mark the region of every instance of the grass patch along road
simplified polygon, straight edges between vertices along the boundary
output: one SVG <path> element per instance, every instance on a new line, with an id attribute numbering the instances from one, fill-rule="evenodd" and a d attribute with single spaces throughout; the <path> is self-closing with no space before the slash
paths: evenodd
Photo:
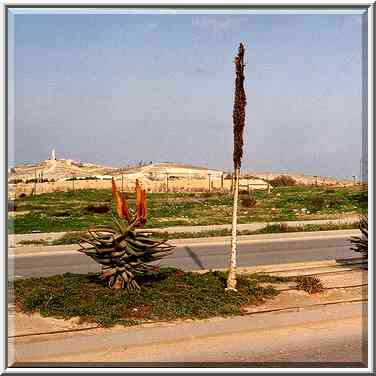
<path id="1" fill-rule="evenodd" d="M 125 290 L 109 290 L 100 279 L 98 274 L 74 274 L 68 273 L 51 277 L 20 279 L 14 281 L 14 288 L 10 290 L 14 296 L 17 309 L 29 313 L 38 311 L 42 316 L 67 319 L 79 316 L 81 322 L 94 322 L 104 326 L 109 326 L 117 324 L 126 325 L 134 325 L 146 320 L 202 319 L 217 316 L 241 315 L 244 307 L 259 303 L 278 294 L 277 290 L 271 286 L 261 287 L 258 283 L 278 283 L 290 281 L 292 277 L 276 277 L 259 274 L 243 274 L 238 276 L 238 292 L 225 291 L 226 281 L 226 273 L 218 271 L 211 271 L 204 273 L 185 272 L 174 268 L 164 268 L 160 271 L 140 279 L 141 289 L 140 293 L 129 293 Z"/>
<path id="2" fill-rule="evenodd" d="M 334 230 L 355 229 L 359 228 L 359 222 L 354 223 L 342 224 L 308 224 L 296 226 L 290 226 L 286 223 L 276 224 L 268 224 L 263 228 L 255 231 L 247 230 L 238 230 L 237 234 L 241 236 L 248 235 L 268 234 L 277 233 L 306 232 L 323 231 Z M 232 230 L 230 229 L 220 229 L 218 230 L 214 230 L 194 232 L 180 232 L 172 233 L 162 232 L 161 237 L 167 237 L 170 239 L 204 238 L 216 237 L 231 236 Z M 68 237 L 65 237 L 62 244 L 67 244 Z M 55 245 L 58 245 L 61 240 L 59 239 L 55 241 Z"/>
<path id="3" fill-rule="evenodd" d="M 277 224 L 269 224 L 265 227 L 254 231 L 246 230 L 238 230 L 238 235 L 242 236 L 246 235 L 250 235 L 278 233 L 305 232 L 324 231 L 332 230 L 359 229 L 359 222 L 354 223 L 334 224 L 307 224 L 296 226 L 292 226 L 285 223 Z M 67 232 L 59 238 L 55 240 L 49 241 L 43 239 L 27 240 L 22 240 L 17 243 L 18 246 L 45 246 L 66 245 L 77 244 L 86 232 Z M 172 233 L 162 232 L 158 232 L 158 234 L 161 238 L 176 239 L 205 238 L 231 236 L 231 229 L 217 229 L 215 230 L 204 230 L 196 232 L 178 232 Z"/>
<path id="4" fill-rule="evenodd" d="M 368 196 L 366 188 L 362 186 L 336 188 L 314 187 L 294 187 L 274 188 L 270 194 L 262 190 L 257 190 L 251 193 L 253 200 L 252 207 L 248 207 L 250 201 L 247 193 L 241 193 L 238 217 L 238 223 L 269 222 L 279 222 L 295 220 L 329 219 L 334 218 L 340 214 L 359 214 L 367 211 Z M 16 200 L 15 205 L 15 215 L 9 215 L 9 233 L 54 232 L 79 231 L 98 225 L 107 225 L 111 223 L 112 199 L 111 190 L 81 190 L 73 192 L 56 192 L 24 197 Z M 232 194 L 213 193 L 148 193 L 148 228 L 164 228 L 174 226 L 185 226 L 231 224 L 232 218 Z M 135 205 L 135 198 L 133 193 L 126 193 L 126 197 L 132 210 Z"/>

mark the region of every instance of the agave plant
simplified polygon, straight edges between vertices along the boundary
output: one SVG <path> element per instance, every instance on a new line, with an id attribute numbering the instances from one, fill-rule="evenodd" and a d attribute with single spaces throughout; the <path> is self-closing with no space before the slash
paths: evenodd
<path id="1" fill-rule="evenodd" d="M 364 257 L 368 258 L 368 218 L 365 214 L 361 219 L 359 223 L 359 228 L 362 234 L 361 237 L 350 237 L 350 241 L 352 244 L 351 250 L 362 253 Z"/>
<path id="2" fill-rule="evenodd" d="M 158 266 L 150 264 L 170 254 L 174 247 L 167 243 L 167 239 L 161 239 L 157 237 L 152 237 L 153 232 L 142 230 L 135 230 L 139 227 L 143 227 L 147 220 L 146 191 L 142 189 L 137 179 L 136 182 L 136 209 L 134 215 L 130 211 L 126 201 L 117 189 L 116 184 L 114 179 L 112 179 L 112 190 L 113 196 L 116 202 L 116 210 L 118 218 L 113 215 L 113 225 L 110 227 L 98 227 L 88 230 L 88 233 L 81 239 L 79 252 L 83 253 L 102 265 L 101 277 L 107 281 L 109 287 L 115 289 L 126 288 L 130 291 L 139 290 L 140 287 L 135 279 L 139 276 L 158 270 Z"/>

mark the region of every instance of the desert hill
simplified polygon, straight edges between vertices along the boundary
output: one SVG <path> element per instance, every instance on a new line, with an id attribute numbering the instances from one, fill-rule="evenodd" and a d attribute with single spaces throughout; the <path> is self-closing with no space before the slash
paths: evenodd
<path id="1" fill-rule="evenodd" d="M 197 166 L 182 163 L 170 162 L 151 163 L 146 165 L 134 167 L 123 168 L 119 168 L 91 163 L 85 163 L 68 159 L 56 159 L 53 152 L 50 159 L 34 164 L 29 164 L 17 165 L 9 170 L 8 183 L 22 183 L 32 182 L 36 178 L 40 181 L 45 181 L 84 180 L 109 180 L 113 176 L 119 179 L 121 175 L 126 179 L 136 179 L 163 180 L 167 176 L 170 178 L 206 178 L 209 176 L 214 179 L 219 179 L 223 176 L 228 176 L 229 172 L 222 170 L 211 169 L 207 167 Z M 296 173 L 282 172 L 258 172 L 260 171 L 246 172 L 244 170 L 242 176 L 264 181 L 272 180 L 276 177 L 282 175 L 288 175 L 295 179 L 298 184 L 311 185 L 317 184 L 322 185 L 349 185 L 353 184 L 353 180 L 331 177 L 313 176 Z"/>

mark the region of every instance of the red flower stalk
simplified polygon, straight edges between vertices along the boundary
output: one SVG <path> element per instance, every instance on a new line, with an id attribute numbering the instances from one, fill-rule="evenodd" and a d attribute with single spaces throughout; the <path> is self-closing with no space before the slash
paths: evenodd
<path id="1" fill-rule="evenodd" d="M 136 181 L 136 185 L 135 189 L 136 195 L 136 211 L 137 221 L 141 228 L 142 227 L 146 224 L 147 220 L 147 216 L 146 195 L 146 190 L 141 188 L 141 187 L 137 178 Z"/>
<path id="2" fill-rule="evenodd" d="M 116 184 L 114 178 L 112 178 L 112 195 L 116 202 L 116 207 L 117 213 L 119 217 L 125 219 L 130 223 L 131 219 L 131 218 L 126 200 L 124 199 L 123 195 L 121 195 L 117 189 Z"/>

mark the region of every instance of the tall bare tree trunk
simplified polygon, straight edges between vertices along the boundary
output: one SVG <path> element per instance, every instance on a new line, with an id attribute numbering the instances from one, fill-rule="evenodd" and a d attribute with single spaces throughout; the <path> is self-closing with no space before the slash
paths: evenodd
<path id="1" fill-rule="evenodd" d="M 245 116 L 246 96 L 244 88 L 244 82 L 245 78 L 244 73 L 244 55 L 245 51 L 244 46 L 241 42 L 238 49 L 238 53 L 235 58 L 235 68 L 236 72 L 233 117 L 234 149 L 233 153 L 234 171 L 234 187 L 233 216 L 232 227 L 231 248 L 229 270 L 226 290 L 231 290 L 236 291 L 236 279 L 237 249 L 237 220 L 238 200 L 239 184 L 241 161 L 243 154 L 243 136 L 245 124 Z"/>
<path id="2" fill-rule="evenodd" d="M 236 255 L 237 247 L 237 222 L 238 200 L 239 184 L 240 172 L 240 168 L 235 170 L 234 185 L 234 190 L 233 211 L 232 228 L 230 258 L 229 270 L 226 290 L 232 290 L 236 291 L 236 267 L 237 253 Z"/>

